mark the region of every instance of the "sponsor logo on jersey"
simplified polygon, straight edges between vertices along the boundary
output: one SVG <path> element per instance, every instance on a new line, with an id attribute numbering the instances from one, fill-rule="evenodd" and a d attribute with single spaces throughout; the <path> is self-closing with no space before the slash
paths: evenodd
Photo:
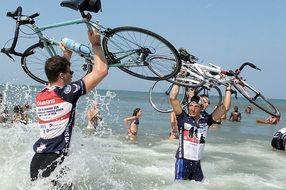
<path id="1" fill-rule="evenodd" d="M 36 105 L 37 103 L 37 106 L 40 106 L 54 104 L 55 103 L 55 99 L 49 99 L 51 100 L 37 101 Z"/>
<path id="2" fill-rule="evenodd" d="M 65 94 L 69 94 L 71 91 L 71 85 L 67 85 L 66 87 L 65 85 L 64 92 Z"/>

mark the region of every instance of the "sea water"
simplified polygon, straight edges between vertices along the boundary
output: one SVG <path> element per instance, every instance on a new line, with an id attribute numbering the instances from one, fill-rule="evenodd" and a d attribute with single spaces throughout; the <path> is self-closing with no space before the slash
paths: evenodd
<path id="1" fill-rule="evenodd" d="M 63 183 L 72 183 L 75 189 L 132 190 L 130 189 L 141 190 L 149 189 L 158 190 L 190 189 L 209 190 L 246 190 L 257 189 L 261 190 L 286 189 L 286 152 L 272 150 L 270 143 L 273 135 L 276 131 L 285 126 L 286 100 L 271 100 L 273 104 L 277 105 L 282 115 L 282 119 L 278 125 L 268 125 L 256 124 L 255 119 L 268 117 L 265 113 L 256 108 L 248 115 L 244 113 L 244 109 L 249 103 L 243 98 L 233 99 L 230 112 L 236 104 L 243 115 L 241 122 L 224 121 L 220 128 L 209 130 L 204 153 L 201 163 L 205 178 L 204 182 L 184 181 L 180 182 L 174 181 L 174 172 L 175 154 L 178 144 L 178 140 L 168 141 L 168 134 L 170 129 L 169 114 L 163 114 L 156 111 L 149 105 L 147 92 L 138 92 L 107 90 L 94 90 L 89 94 L 80 98 L 77 109 L 76 122 L 72 137 L 69 155 L 62 166 L 68 168 L 67 174 L 59 181 Z M 34 153 L 31 146 L 39 138 L 39 130 L 36 124 L 34 98 L 37 91 L 42 88 L 31 86 L 18 86 L 7 84 L 0 86 L 0 90 L 4 95 L 4 100 L 8 107 L 11 115 L 13 105 L 28 103 L 33 107 L 29 112 L 29 124 L 25 126 L 15 125 L 10 123 L 0 124 L 0 190 L 9 190 L 52 189 L 50 181 L 54 178 L 59 168 L 48 178 L 31 183 L 29 179 L 29 165 Z M 143 115 L 140 119 L 138 137 L 136 141 L 130 141 L 126 139 L 127 130 L 123 122 L 124 117 L 132 115 L 132 110 L 139 106 L 143 111 Z M 97 131 L 87 131 L 85 113 L 88 106 L 95 99 L 99 102 L 101 113 L 104 119 Z"/>

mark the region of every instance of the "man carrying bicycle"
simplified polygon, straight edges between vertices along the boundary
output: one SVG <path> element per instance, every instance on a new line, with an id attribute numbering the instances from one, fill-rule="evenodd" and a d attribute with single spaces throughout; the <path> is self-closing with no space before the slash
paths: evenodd
<path id="1" fill-rule="evenodd" d="M 36 95 L 36 109 L 40 131 L 40 138 L 35 143 L 33 147 L 35 154 L 32 159 L 30 166 L 30 175 L 32 182 L 40 177 L 48 177 L 54 171 L 57 166 L 63 162 L 68 153 L 72 131 L 74 125 L 76 104 L 79 97 L 89 92 L 100 83 L 103 78 L 107 75 L 107 63 L 102 49 L 100 35 L 94 30 L 88 32 L 88 37 L 94 52 L 94 63 L 92 72 L 88 74 L 80 80 L 71 83 L 73 71 L 70 70 L 71 63 L 69 62 L 72 52 L 62 47 L 64 53 L 64 57 L 58 56 L 54 56 L 48 59 L 45 64 L 45 72 L 49 81 L 49 85 Z"/>
<path id="2" fill-rule="evenodd" d="M 179 146 L 176 154 L 175 173 L 175 180 L 189 180 L 202 181 L 204 177 L 201 167 L 200 162 L 204 148 L 208 129 L 214 122 L 218 120 L 226 113 L 226 109 L 223 104 L 219 106 L 210 114 L 202 114 L 203 106 L 203 101 L 201 97 L 194 95 L 190 100 L 187 107 L 188 113 L 183 110 L 179 100 L 178 101 L 177 97 L 179 90 L 179 85 L 174 85 L 171 91 L 170 96 L 170 102 L 173 109 L 177 117 L 179 133 Z M 228 98 L 230 98 L 231 93 L 228 93 Z"/>

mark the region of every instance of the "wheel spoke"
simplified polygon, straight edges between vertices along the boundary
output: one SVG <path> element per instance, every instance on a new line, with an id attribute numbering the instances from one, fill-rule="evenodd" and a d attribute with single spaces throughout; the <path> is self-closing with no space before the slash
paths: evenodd
<path id="1" fill-rule="evenodd" d="M 33 79 L 41 83 L 45 84 L 49 83 L 48 82 L 44 69 L 44 65 L 46 61 L 50 56 L 46 50 L 41 44 L 35 44 L 26 50 L 25 52 L 29 52 L 33 51 L 34 53 L 30 55 L 26 56 L 22 58 L 22 66 L 25 72 Z M 82 57 L 74 53 L 70 61 L 71 63 L 71 70 L 74 71 L 73 80 L 73 81 L 81 79 L 84 76 L 91 70 L 91 64 L 87 64 L 87 61 Z M 56 53 L 60 55 L 62 54 L 62 52 L 59 47 L 54 45 L 53 47 Z"/>
<path id="2" fill-rule="evenodd" d="M 105 37 L 103 40 L 103 46 L 105 53 L 109 59 L 109 60 L 114 61 L 115 65 L 113 66 L 118 66 L 119 62 L 120 69 L 134 76 L 145 79 L 150 80 L 166 79 L 172 77 L 179 71 L 181 64 L 178 53 L 174 47 L 167 41 L 158 35 L 146 30 L 134 27 L 119 27 L 121 28 L 116 28 L 110 31 L 109 37 Z M 159 55 L 163 55 L 168 56 L 173 59 L 169 61 L 165 60 L 159 60 L 153 61 L 150 57 Z M 139 67 L 134 67 L 135 64 Z M 112 62 L 110 66 L 112 67 Z"/>

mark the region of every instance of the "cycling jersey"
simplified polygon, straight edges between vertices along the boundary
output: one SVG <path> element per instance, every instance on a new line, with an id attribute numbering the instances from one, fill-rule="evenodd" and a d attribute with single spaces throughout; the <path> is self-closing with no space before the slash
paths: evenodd
<path id="1" fill-rule="evenodd" d="M 40 129 L 40 138 L 35 143 L 33 147 L 34 151 L 38 153 L 48 153 L 67 154 L 69 146 L 72 133 L 72 129 L 74 125 L 76 103 L 80 96 L 84 95 L 86 92 L 84 83 L 81 79 L 80 81 L 73 82 L 62 87 L 52 86 L 54 87 L 46 87 L 40 92 L 36 95 L 36 111 L 38 118 L 38 122 Z"/>
<path id="2" fill-rule="evenodd" d="M 205 142 L 206 136 L 207 138 L 208 127 L 214 123 L 213 118 L 212 120 L 212 115 L 202 115 L 201 113 L 199 120 L 197 121 L 192 117 L 188 115 L 184 110 L 180 115 L 177 116 L 179 133 L 179 146 L 176 154 L 176 158 L 183 158 L 189 160 L 199 160 L 201 159 L 203 150 L 204 150 Z"/>

